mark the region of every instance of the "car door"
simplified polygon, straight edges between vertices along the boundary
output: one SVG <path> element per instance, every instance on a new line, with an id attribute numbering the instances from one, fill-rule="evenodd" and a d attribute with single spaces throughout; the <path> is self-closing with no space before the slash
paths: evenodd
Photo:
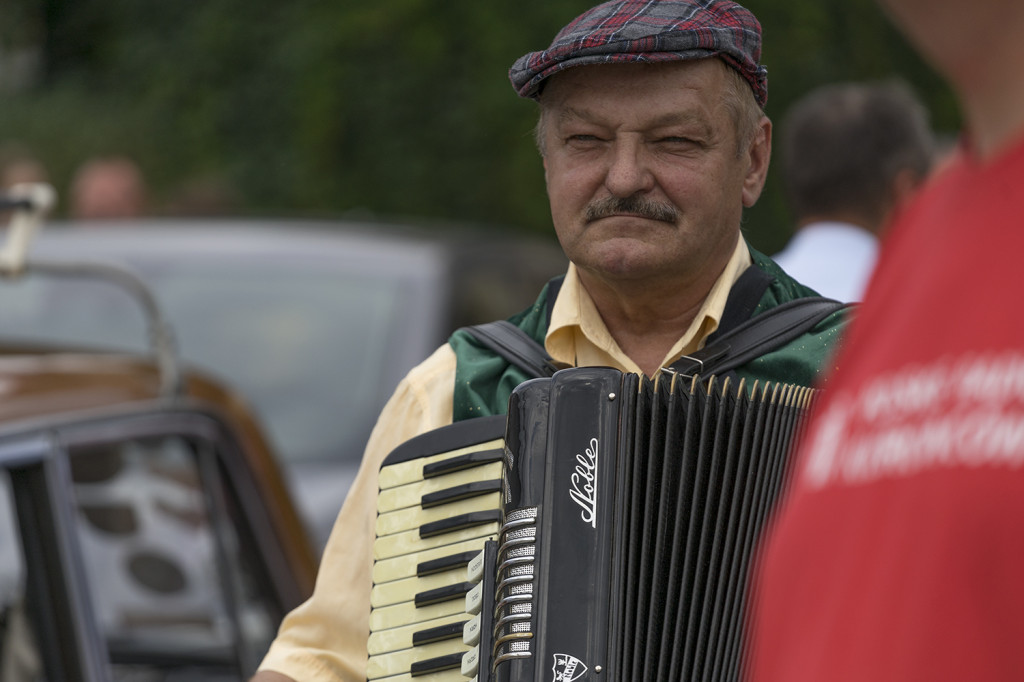
<path id="1" fill-rule="evenodd" d="M 0 676 L 5 682 L 142 680 L 155 682 L 245 680 L 253 673 L 284 614 L 305 596 L 272 529 L 273 502 L 260 498 L 242 447 L 228 427 L 214 413 L 192 408 L 158 406 L 66 421 L 52 418 L 29 427 L 0 429 Z"/>

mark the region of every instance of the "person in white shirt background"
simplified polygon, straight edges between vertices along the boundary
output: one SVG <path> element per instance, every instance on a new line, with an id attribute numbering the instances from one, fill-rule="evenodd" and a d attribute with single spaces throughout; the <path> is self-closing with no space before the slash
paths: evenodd
<path id="1" fill-rule="evenodd" d="M 936 147 L 926 109 L 907 86 L 898 80 L 873 83 L 840 83 L 818 87 L 794 103 L 783 117 L 780 136 L 782 176 L 788 202 L 795 219 L 796 232 L 781 252 L 771 257 L 790 275 L 818 291 L 821 295 L 846 302 L 859 302 L 875 262 L 879 238 L 895 211 L 928 175 L 933 164 Z"/>

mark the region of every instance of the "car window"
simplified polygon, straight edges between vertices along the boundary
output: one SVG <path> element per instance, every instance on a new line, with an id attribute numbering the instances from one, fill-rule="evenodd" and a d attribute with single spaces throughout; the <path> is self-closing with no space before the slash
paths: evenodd
<path id="1" fill-rule="evenodd" d="M 80 554 L 95 629 L 105 645 L 112 680 L 170 682 L 178 680 L 221 681 L 247 679 L 266 650 L 286 609 L 269 587 L 267 571 L 256 552 L 257 540 L 219 459 L 219 441 L 196 434 L 170 434 L 112 438 L 113 428 L 107 423 L 103 437 L 68 443 L 49 456 L 65 459 L 72 520 L 71 532 Z M 24 616 L 34 608 L 26 584 L 26 572 L 40 569 L 24 556 L 18 537 L 20 520 L 11 504 L 13 486 L 20 480 L 4 471 L 0 477 L 0 551 L 0 619 L 0 680 L 18 682 L 46 678 L 46 661 L 35 644 L 40 632 L 27 630 Z M 51 561 L 45 571 L 62 570 Z M 36 565 L 41 560 L 38 552 L 31 555 Z"/>
<path id="2" fill-rule="evenodd" d="M 338 272 L 235 272 L 191 272 L 185 268 L 158 288 L 165 306 L 179 333 L 182 355 L 232 381 L 245 394 L 251 397 L 258 413 L 266 418 L 277 448 L 289 450 L 293 459 L 327 459 L 347 455 L 358 458 L 363 443 L 348 441 L 356 434 L 363 435 L 362 425 L 374 420 L 380 377 L 386 375 L 391 341 L 400 322 L 405 292 L 400 281 L 363 278 Z M 344 443 L 346 452 L 337 450 Z"/>

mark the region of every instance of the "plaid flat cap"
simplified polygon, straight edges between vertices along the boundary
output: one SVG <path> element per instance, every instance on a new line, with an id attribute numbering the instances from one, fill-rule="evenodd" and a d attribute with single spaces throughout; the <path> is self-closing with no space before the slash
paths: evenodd
<path id="1" fill-rule="evenodd" d="M 519 96 L 538 99 L 541 85 L 547 78 L 565 69 L 577 66 L 621 62 L 654 62 L 696 59 L 717 56 L 739 72 L 750 85 L 759 104 L 764 107 L 767 97 L 767 71 L 759 63 L 761 48 L 761 26 L 751 11 L 729 0 L 613 0 L 598 5 L 581 15 L 560 31 L 548 49 L 524 55 L 514 63 L 509 72 L 510 79 Z"/>

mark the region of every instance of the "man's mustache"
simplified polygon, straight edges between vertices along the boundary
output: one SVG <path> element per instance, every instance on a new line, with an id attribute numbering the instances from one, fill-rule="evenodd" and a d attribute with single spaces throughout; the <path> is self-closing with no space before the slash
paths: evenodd
<path id="1" fill-rule="evenodd" d="M 586 208 L 585 219 L 587 223 L 611 216 L 625 214 L 636 215 L 648 219 L 673 223 L 677 221 L 678 211 L 672 206 L 648 199 L 638 195 L 633 195 L 625 198 L 608 197 L 591 202 Z"/>

